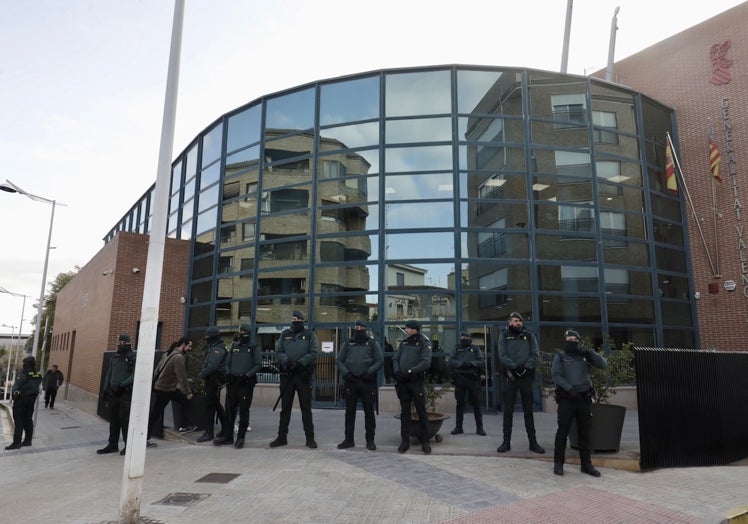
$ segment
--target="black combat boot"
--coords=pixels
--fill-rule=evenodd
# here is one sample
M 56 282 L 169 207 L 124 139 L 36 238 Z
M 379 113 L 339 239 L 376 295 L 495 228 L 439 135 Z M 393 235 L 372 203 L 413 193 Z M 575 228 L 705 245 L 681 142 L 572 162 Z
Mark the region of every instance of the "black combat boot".
M 529 447 L 530 451 L 532 451 L 539 454 L 545 454 L 545 449 L 538 444 L 537 440 L 533 437 L 534 438 L 530 438 L 530 443 Z
M 373 451 L 377 449 L 373 439 L 369 439 L 371 440 L 367 440 L 366 447 L 367 450 Z
M 354 441 L 346 438 L 346 439 L 337 445 L 338 450 L 339 449 L 346 449 L 354 447 L 355 445 Z
M 554 462 L 554 467 L 553 472 L 555 475 L 562 476 L 564 475 L 563 466 L 563 462 Z
M 115 444 L 109 443 L 107 446 L 101 449 L 97 450 L 97 454 L 104 454 L 113 453 L 119 451 L 118 446 Z M 20 443 L 19 446 L 20 448 Z
M 455 427 L 451 432 L 452 435 L 463 434 L 464 432 L 462 427 Z
M 273 441 L 269 444 L 269 447 L 273 448 L 287 445 L 287 438 L 284 436 L 277 435 L 279 436 Z
M 497 449 L 498 454 L 499 453 L 504 453 L 511 450 L 510 441 L 510 440 L 505 438 L 501 444 Z
M 230 436 L 225 436 L 223 437 L 214 439 L 213 444 L 218 446 L 232 444 L 234 443 L 234 439 Z
M 214 436 L 213 434 L 206 431 L 201 435 L 201 436 L 197 438 L 197 442 L 203 442 L 210 441 L 214 440 Z
M 20 449 L 22 446 L 22 444 L 17 442 L 14 442 L 8 446 L 5 447 L 5 450 L 13 450 Z
M 600 477 L 601 475 L 600 471 L 599 471 L 590 463 L 581 466 L 581 472 L 585 473 L 594 477 Z

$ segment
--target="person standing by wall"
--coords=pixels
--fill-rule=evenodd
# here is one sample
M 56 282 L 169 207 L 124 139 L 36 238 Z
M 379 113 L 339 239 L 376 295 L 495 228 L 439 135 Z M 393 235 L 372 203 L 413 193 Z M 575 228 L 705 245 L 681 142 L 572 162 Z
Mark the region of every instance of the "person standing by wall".
M 552 364 L 552 375 L 556 388 L 557 413 L 558 427 L 555 437 L 554 452 L 554 474 L 562 476 L 567 438 L 573 421 L 576 418 L 581 471 L 594 477 L 600 477 L 601 473 L 592 465 L 589 436 L 591 420 L 592 388 L 591 373 L 592 367 L 603 369 L 607 367 L 607 361 L 600 355 L 589 349 L 579 349 L 579 332 L 568 328 L 564 335 L 565 342 L 564 351 L 555 355 Z
M 401 443 L 398 449 L 399 453 L 405 453 L 410 447 L 409 442 L 411 430 L 411 404 L 414 405 L 419 418 L 420 440 L 423 453 L 430 454 L 431 450 L 429 439 L 428 421 L 425 403 L 425 392 L 424 383 L 425 373 L 429 370 L 431 363 L 432 349 L 429 339 L 420 333 L 421 324 L 414 320 L 408 320 L 405 324 L 405 330 L 407 338 L 401 341 L 393 357 L 393 367 L 396 383 L 395 388 L 401 407 L 400 421 L 401 429 Z
M 363 407 L 365 420 L 365 432 L 366 448 L 372 451 L 377 449 L 374 441 L 376 424 L 374 409 L 377 399 L 377 372 L 383 366 L 384 358 L 380 345 L 367 333 L 365 324 L 359 320 L 355 322 L 353 336 L 341 349 L 336 360 L 338 368 L 343 379 L 344 393 L 346 406 L 345 417 L 345 439 L 337 446 L 339 450 L 355 446 L 354 437 L 356 410 L 359 398 Z
M 219 328 L 211 327 L 205 331 L 205 339 L 208 347 L 206 356 L 201 370 L 197 376 L 204 380 L 205 388 L 206 412 L 206 428 L 203 434 L 198 438 L 196 442 L 214 441 L 214 427 L 216 414 L 221 425 L 221 430 L 218 435 L 219 438 L 226 434 L 229 428 L 225 427 L 226 416 L 220 400 L 220 392 L 225 380 L 225 371 L 227 356 L 226 346 L 221 338 Z
M 22 362 L 22 369 L 18 371 L 11 391 L 13 406 L 14 433 L 13 442 L 4 450 L 12 450 L 19 449 L 23 446 L 31 446 L 33 435 L 33 415 L 35 404 L 39 391 L 39 387 L 42 381 L 42 375 L 36 371 L 36 359 L 32 356 L 26 356 Z
M 42 382 L 42 386 L 45 392 L 44 399 L 46 408 L 54 409 L 54 405 L 58 390 L 64 382 L 64 377 L 62 372 L 58 370 L 58 365 L 53 364 L 50 369 L 46 372 Z
M 315 440 L 313 420 L 311 408 L 312 388 L 312 376 L 314 372 L 319 346 L 315 333 L 304 328 L 304 315 L 296 309 L 292 314 L 291 321 L 291 327 L 282 332 L 276 344 L 275 357 L 281 371 L 280 385 L 281 411 L 277 438 L 268 445 L 272 448 L 287 445 L 287 435 L 294 395 L 298 394 L 299 403 L 302 414 L 302 421 L 306 438 L 306 446 L 312 449 L 318 448 Z
M 120 431 L 126 447 L 129 418 L 136 359 L 136 355 L 132 348 L 130 334 L 121 334 L 118 338 L 118 344 L 117 351 L 110 361 L 106 376 L 102 395 L 107 404 L 109 419 L 109 440 L 107 446 L 98 450 L 96 454 L 105 454 L 117 452 Z M 119 454 L 125 455 L 125 447 Z
M 183 338 L 173 344 L 169 351 L 162 356 L 154 372 L 153 395 L 153 404 L 150 412 L 147 436 L 147 447 L 154 447 L 158 445 L 150 440 L 152 435 L 161 433 L 159 425 L 163 419 L 164 408 L 171 401 L 177 401 L 180 405 L 181 421 L 180 428 L 194 431 L 195 426 L 187 427 L 190 422 L 186 422 L 188 414 L 187 402 L 192 398 L 192 393 L 187 379 L 186 360 L 182 349 L 188 344 L 192 344 L 189 339 Z
M 456 403 L 456 425 L 450 434 L 455 435 L 464 433 L 463 426 L 466 393 L 473 408 L 477 435 L 486 436 L 483 424 L 479 393 L 480 389 L 480 374 L 485 365 L 484 355 L 479 347 L 472 344 L 472 338 L 469 332 L 463 331 L 460 336 L 460 342 L 452 351 L 448 363 L 453 370 L 454 392 Z
M 251 325 L 241 323 L 238 338 L 233 343 L 228 353 L 225 372 L 227 390 L 225 412 L 227 419 L 224 424 L 224 436 L 213 441 L 215 445 L 233 444 L 238 450 L 244 446 L 246 432 L 249 425 L 250 408 L 252 403 L 254 389 L 257 382 L 256 374 L 262 369 L 262 351 L 251 340 Z M 235 441 L 233 433 L 236 415 L 238 407 L 239 424 Z
M 501 369 L 501 378 L 504 389 L 504 393 L 502 397 L 503 421 L 503 440 L 496 452 L 503 453 L 512 449 L 510 444 L 512 431 L 514 407 L 517 391 L 520 393 L 526 431 L 529 441 L 529 449 L 535 453 L 544 454 L 545 450 L 537 443 L 533 412 L 533 389 L 535 374 L 535 369 L 539 361 L 539 347 L 535 335 L 524 327 L 524 321 L 522 315 L 516 311 L 510 314 L 507 328 L 500 333 L 498 350 Z

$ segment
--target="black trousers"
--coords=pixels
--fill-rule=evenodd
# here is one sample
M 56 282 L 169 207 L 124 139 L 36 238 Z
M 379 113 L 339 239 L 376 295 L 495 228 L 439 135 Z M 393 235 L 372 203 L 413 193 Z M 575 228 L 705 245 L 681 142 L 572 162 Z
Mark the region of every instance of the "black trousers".
M 128 390 L 112 396 L 107 402 L 109 418 L 109 443 L 115 446 L 118 446 L 120 431 L 126 445 L 131 401 L 131 391 Z
M 231 383 L 227 384 L 226 406 L 225 411 L 228 419 L 224 426 L 224 436 L 229 437 L 233 436 L 233 430 L 238 410 L 239 421 L 239 425 L 236 438 L 244 439 L 249 423 L 250 407 L 251 407 L 256 379 L 252 378 L 248 383 Z
M 454 381 L 454 392 L 456 403 L 456 428 L 463 428 L 464 411 L 466 404 L 465 400 L 466 394 L 473 408 L 476 425 L 476 429 L 483 429 L 482 415 L 480 403 L 480 384 L 479 377 L 460 374 L 456 374 Z
M 365 431 L 365 438 L 367 442 L 374 440 L 376 426 L 374 409 L 376 401 L 376 383 L 359 380 L 354 382 L 348 381 L 344 382 L 343 391 L 346 406 L 345 417 L 345 440 L 350 441 L 354 441 L 354 435 L 356 414 L 358 401 L 360 400 L 364 411 Z
M 220 400 L 220 395 L 221 385 L 217 378 L 209 378 L 205 380 L 206 419 L 206 427 L 205 432 L 209 435 L 214 435 L 214 428 L 216 415 L 218 416 L 221 427 L 221 432 L 225 433 L 226 429 L 224 425 L 226 418 L 225 412 Z
M 53 408 L 57 394 L 58 388 L 47 388 L 45 391 L 44 401 L 45 399 L 45 407 L 49 406 Z
M 409 442 L 411 431 L 411 404 L 414 405 L 419 418 L 420 440 L 421 444 L 425 444 L 429 442 L 428 418 L 426 413 L 424 384 L 422 380 L 407 382 L 400 382 L 395 385 L 397 395 L 400 401 L 401 409 L 400 421 L 401 429 L 401 442 Z
M 514 408 L 517 393 L 519 390 L 524 416 L 525 426 L 528 438 L 533 442 L 536 438 L 536 433 L 533 414 L 533 394 L 534 376 L 526 376 L 510 381 L 503 376 L 504 392 L 502 398 L 503 420 L 503 436 L 504 440 L 510 440 L 512 432 Z
M 188 400 L 184 394 L 180 390 L 168 391 L 153 390 L 152 395 L 152 404 L 149 416 L 147 439 L 154 435 L 162 435 L 162 428 L 156 427 L 163 419 L 164 409 L 170 401 L 177 402 L 180 406 L 180 427 L 185 427 L 189 425 Z
M 572 423 L 576 418 L 580 461 L 582 466 L 591 464 L 590 436 L 591 414 L 591 399 L 586 395 L 580 395 L 575 398 L 560 398 L 558 402 L 557 415 L 558 428 L 555 436 L 554 453 L 554 462 L 564 464 L 567 439 Z
M 13 409 L 12 409 L 15 428 L 14 431 L 13 444 L 18 444 L 24 442 L 31 443 L 33 436 L 33 415 L 37 394 L 33 394 L 20 397 L 13 400 Z
M 278 434 L 281 438 L 287 436 L 293 402 L 295 394 L 298 394 L 299 403 L 302 414 L 302 421 L 305 434 L 307 439 L 314 439 L 314 428 L 311 408 L 312 390 L 311 374 L 301 373 L 281 374 L 280 382 L 281 400 L 281 410 Z

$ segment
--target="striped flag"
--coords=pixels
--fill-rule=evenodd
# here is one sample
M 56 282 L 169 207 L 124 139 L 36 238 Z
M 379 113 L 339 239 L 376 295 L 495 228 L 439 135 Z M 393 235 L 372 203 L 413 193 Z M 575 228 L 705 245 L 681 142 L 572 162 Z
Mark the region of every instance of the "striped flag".
M 721 157 L 719 150 L 712 137 L 709 137 L 709 153 L 710 171 L 711 175 L 716 182 L 721 182 L 722 180 L 719 174 L 719 170 Z
M 675 167 L 673 162 L 673 158 L 670 144 L 668 139 L 666 147 L 666 155 L 665 176 L 666 188 L 676 193 L 678 192 L 678 187 L 675 172 Z

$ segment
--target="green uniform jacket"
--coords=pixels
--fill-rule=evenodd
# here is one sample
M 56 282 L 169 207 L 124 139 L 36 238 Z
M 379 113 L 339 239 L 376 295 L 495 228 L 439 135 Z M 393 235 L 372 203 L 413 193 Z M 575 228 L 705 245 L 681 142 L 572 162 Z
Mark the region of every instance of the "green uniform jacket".
M 256 347 L 256 345 L 249 342 L 245 343 L 238 342 L 234 342 L 231 348 L 228 352 L 225 371 L 227 375 L 254 377 L 262 369 L 262 351 Z
M 19 370 L 16 374 L 16 377 L 11 392 L 14 393 L 18 391 L 21 396 L 29 396 L 38 394 L 40 385 L 42 381 L 41 373 L 34 371 Z
M 593 351 L 587 352 L 584 357 L 581 353 L 569 353 L 565 351 L 555 355 L 552 364 L 552 377 L 555 384 L 567 392 L 574 391 L 582 393 L 587 391 L 592 387 L 591 376 L 591 369 L 593 366 L 601 369 L 607 368 L 607 361 L 600 355 Z
M 481 350 L 478 346 L 472 345 L 466 348 L 459 344 L 451 352 L 448 362 L 456 374 L 479 375 L 484 368 L 485 364 L 484 356 Z
M 351 339 L 346 343 L 340 351 L 336 360 L 337 365 L 342 378 L 349 372 L 355 376 L 359 377 L 366 373 L 374 375 L 383 367 L 384 359 L 383 353 L 381 347 L 373 338 L 369 337 L 366 342 L 358 343 Z
M 207 353 L 201 370 L 198 375 L 200 379 L 206 379 L 217 373 L 222 374 L 225 372 L 227 356 L 226 346 L 222 340 L 218 340 L 208 347 Z
M 110 365 L 105 379 L 104 388 L 104 392 L 116 388 L 123 388 L 132 387 L 134 380 L 136 358 L 136 354 L 133 350 L 124 355 L 116 353 L 111 360 Z
M 413 374 L 425 372 L 429 370 L 431 365 L 432 349 L 429 339 L 422 334 L 418 333 L 401 341 L 393 357 L 393 370 L 396 374 L 400 372 L 405 373 L 409 371 Z
M 537 367 L 539 360 L 539 347 L 535 335 L 530 331 L 524 328 L 520 333 L 516 333 L 507 327 L 499 336 L 499 348 L 498 346 L 500 364 L 505 368 L 514 369 L 521 366 L 528 368 L 533 368 Z
M 306 329 L 299 332 L 295 332 L 289 329 L 285 329 L 281 334 L 276 344 L 275 353 L 276 359 L 282 370 L 289 361 L 294 361 L 306 368 L 312 368 L 315 364 L 319 348 L 317 338 L 315 333 Z

